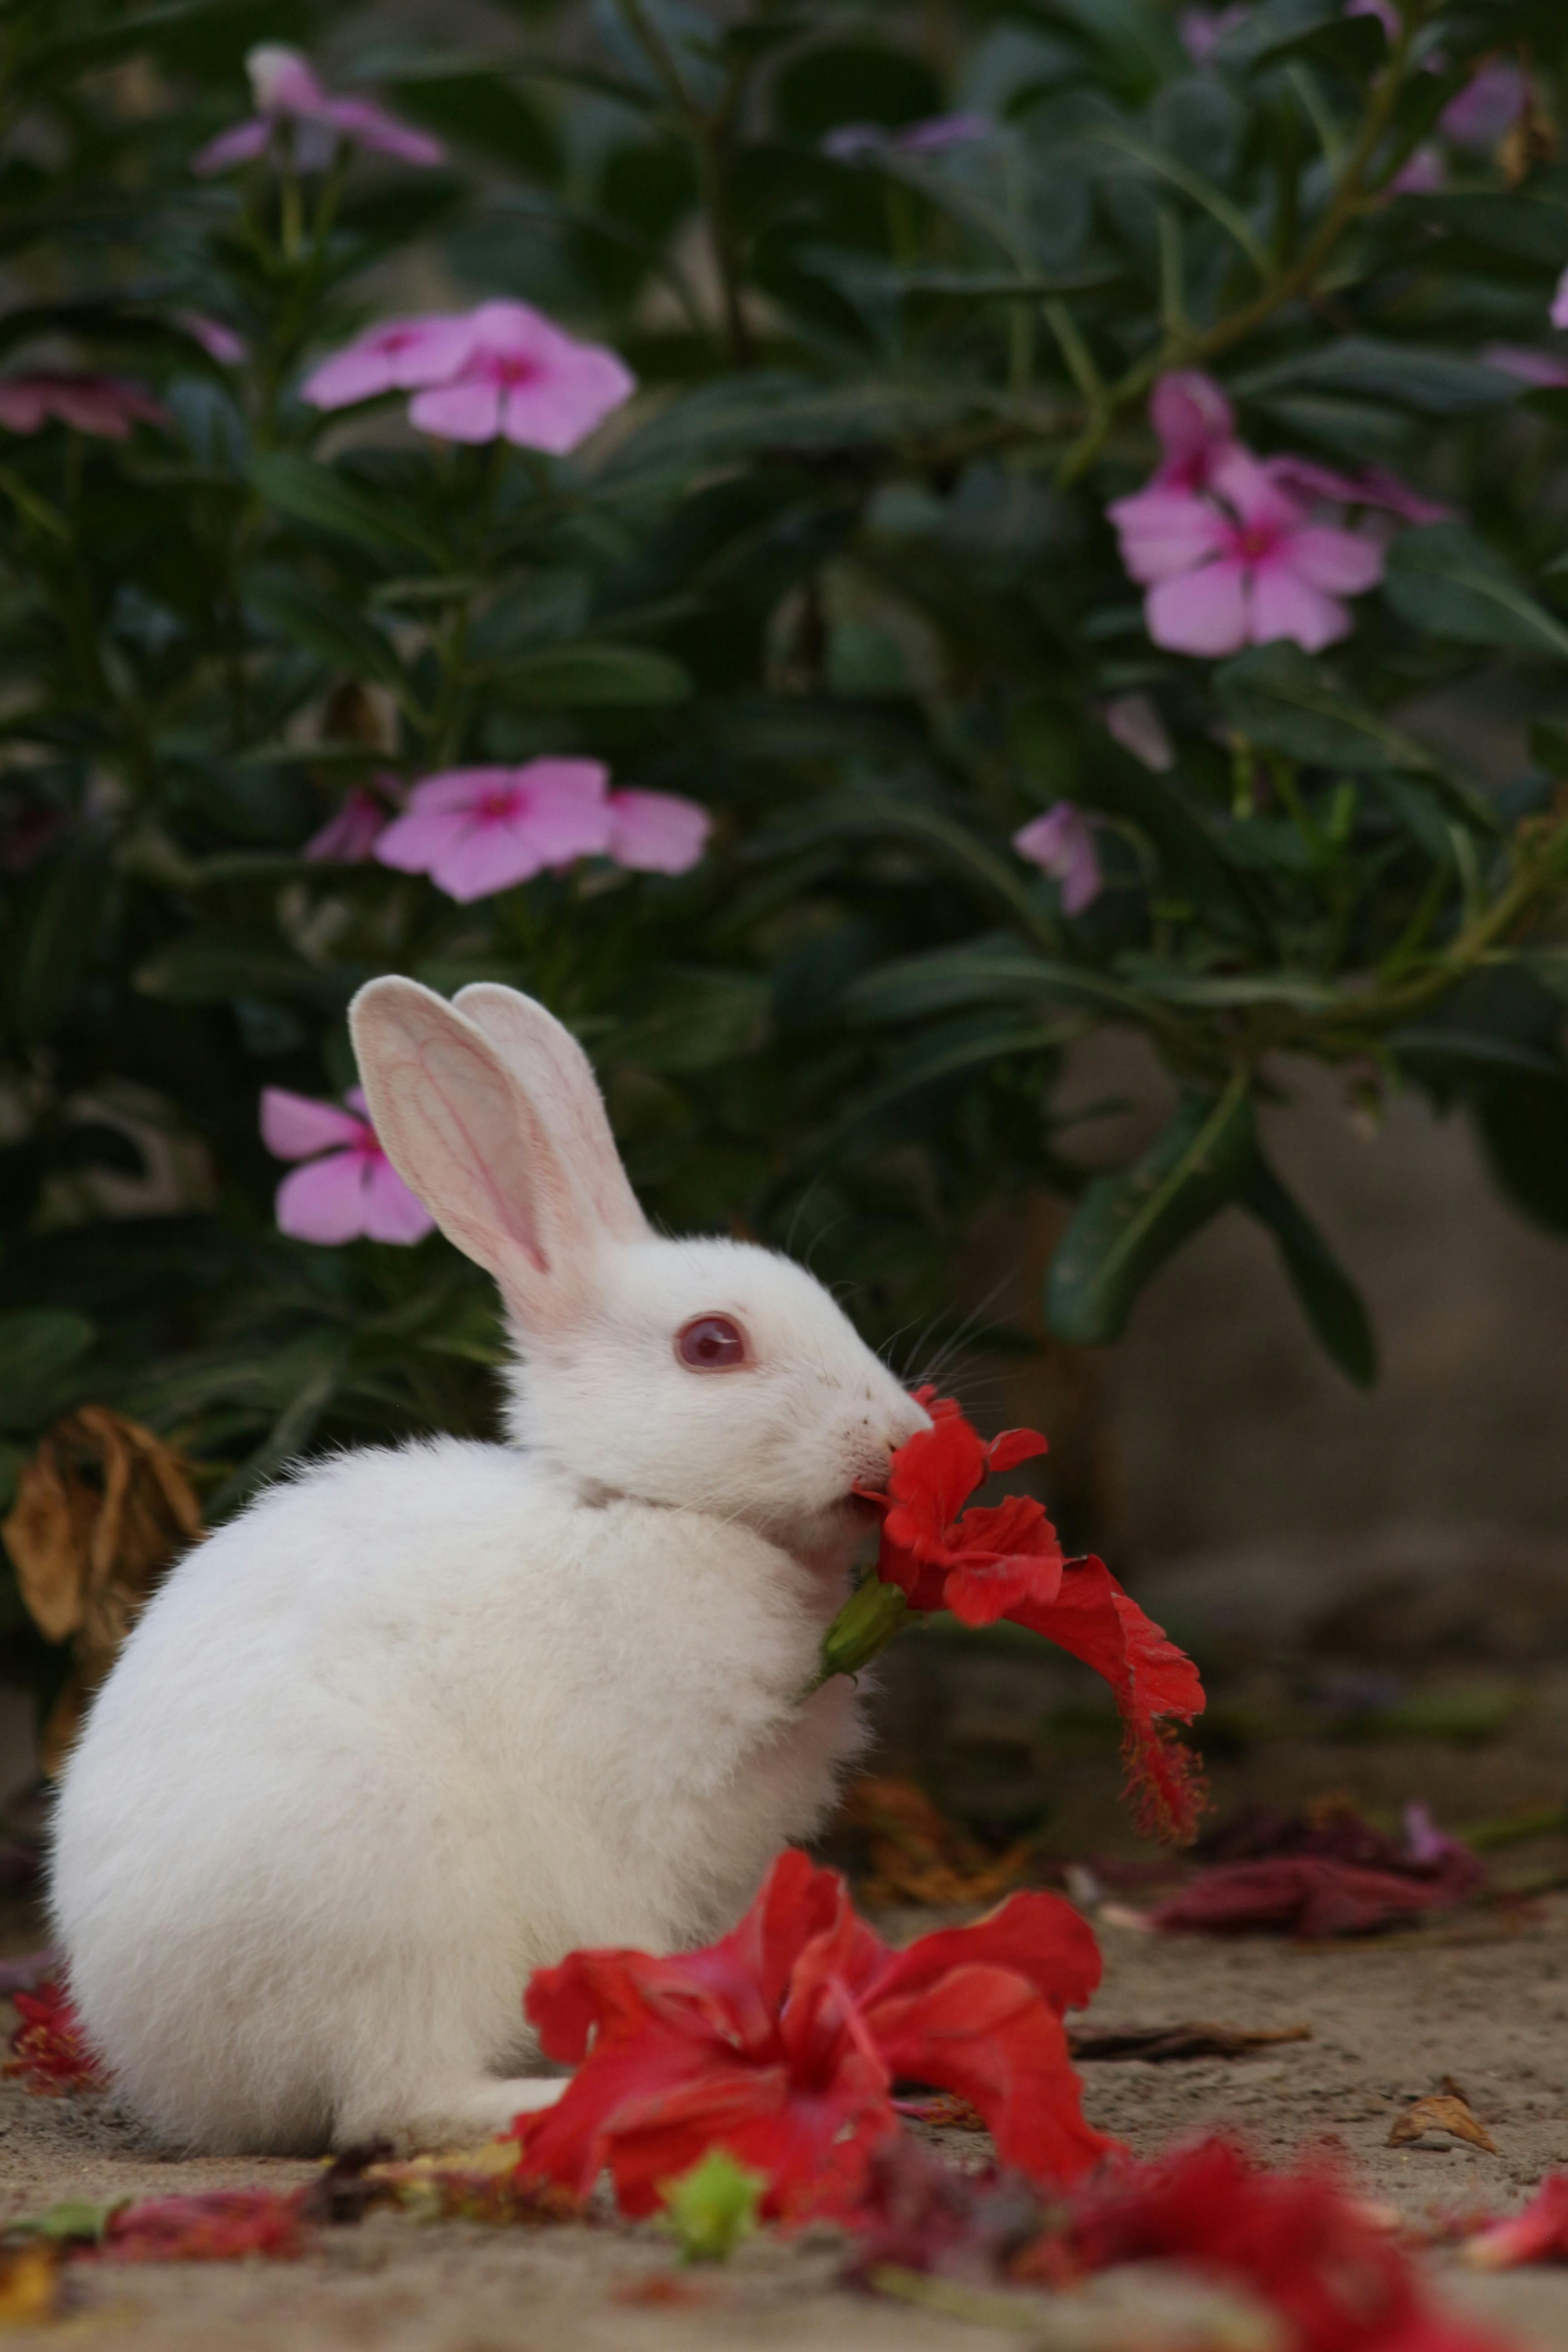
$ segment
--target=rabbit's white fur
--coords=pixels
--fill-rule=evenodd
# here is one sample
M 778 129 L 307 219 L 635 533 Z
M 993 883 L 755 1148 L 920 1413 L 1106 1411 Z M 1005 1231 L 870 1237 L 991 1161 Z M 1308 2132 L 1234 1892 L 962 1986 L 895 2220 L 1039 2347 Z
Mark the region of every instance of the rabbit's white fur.
M 743 1244 L 654 1237 L 628 1188 L 586 1058 L 543 1009 L 503 988 L 467 989 L 453 1008 L 409 981 L 382 980 L 355 1001 L 354 1037 L 373 1115 L 391 1158 L 450 1236 L 500 1280 L 520 1349 L 511 1447 L 441 1440 L 347 1454 L 294 1474 L 191 1553 L 151 1601 L 96 1704 L 65 1774 L 56 1821 L 53 1907 L 84 2030 L 132 2108 L 174 2145 L 218 2152 L 308 2150 L 386 2134 L 405 2144 L 471 2139 L 551 2095 L 548 2083 L 517 2077 L 534 2054 L 520 2007 L 528 1971 L 579 1946 L 675 1948 L 710 1937 L 739 1914 L 779 1844 L 812 1830 L 860 1738 L 851 1686 L 837 1679 L 801 1704 L 858 1533 L 847 1492 L 926 1418 L 803 1269 Z M 747 1334 L 746 1364 L 718 1374 L 689 1370 L 674 1348 L 681 1326 L 707 1313 L 730 1316 Z

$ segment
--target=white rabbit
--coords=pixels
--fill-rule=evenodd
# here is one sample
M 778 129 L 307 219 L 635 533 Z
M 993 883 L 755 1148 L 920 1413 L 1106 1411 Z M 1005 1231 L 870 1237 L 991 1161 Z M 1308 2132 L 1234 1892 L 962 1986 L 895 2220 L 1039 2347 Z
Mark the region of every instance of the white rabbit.
M 517 2074 L 536 2055 L 520 2008 L 528 1972 L 579 1946 L 679 1948 L 731 1924 L 781 1843 L 811 1832 L 861 1738 L 851 1685 L 838 1678 L 802 1702 L 862 1527 L 849 1492 L 927 1419 L 805 1271 L 753 1245 L 655 1236 L 629 1189 L 588 1062 L 568 1032 L 532 1001 L 498 985 L 467 988 L 452 1006 L 407 979 L 384 978 L 355 999 L 352 1029 L 373 1119 L 392 1161 L 455 1243 L 499 1281 L 519 1349 L 510 1446 L 441 1439 L 343 1454 L 296 1472 L 191 1552 L 152 1601 L 94 1706 L 63 1779 L 54 1837 L 53 1911 L 84 2030 L 130 2107 L 171 2145 L 218 2153 L 308 2151 L 386 2134 L 405 2146 L 472 2140 L 560 2088 Z

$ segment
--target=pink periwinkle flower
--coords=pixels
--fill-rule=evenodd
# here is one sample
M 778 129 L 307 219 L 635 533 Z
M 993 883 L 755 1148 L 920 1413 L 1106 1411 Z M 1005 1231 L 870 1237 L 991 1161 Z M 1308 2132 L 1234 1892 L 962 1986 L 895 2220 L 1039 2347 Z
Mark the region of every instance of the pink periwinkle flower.
M 126 439 L 135 423 L 167 424 L 167 412 L 139 386 L 120 379 L 98 373 L 37 373 L 0 376 L 0 427 L 23 435 L 35 434 L 52 418 L 87 435 L 117 440 Z
M 1150 418 L 1163 453 L 1150 486 L 1198 491 L 1208 488 L 1216 467 L 1236 446 L 1236 418 L 1230 403 L 1218 383 L 1199 370 L 1172 371 L 1156 381 L 1150 401 Z
M 347 142 L 420 168 L 440 164 L 447 152 L 439 141 L 405 124 L 370 100 L 331 96 L 301 53 L 270 42 L 250 49 L 246 60 L 257 114 L 217 136 L 192 159 L 192 171 L 207 177 L 264 156 L 279 132 L 286 128 L 292 131 L 294 162 L 302 170 L 321 170 L 330 163 L 340 142 Z
M 276 1199 L 279 1229 L 294 1238 L 335 1246 L 359 1236 L 411 1245 L 434 1230 L 434 1220 L 393 1169 L 370 1122 L 363 1092 L 356 1087 L 344 1097 L 345 1108 L 273 1087 L 262 1091 L 260 1122 L 265 1145 L 277 1158 L 307 1162 L 282 1180 Z
M 1385 511 L 1407 525 L 1417 526 L 1455 520 L 1454 509 L 1416 490 L 1387 468 L 1369 466 L 1352 476 L 1295 455 L 1279 455 L 1262 461 L 1270 478 L 1289 495 Z
M 417 428 L 438 438 L 470 444 L 502 438 L 556 456 L 571 452 L 636 389 L 636 381 L 615 352 L 577 341 L 526 303 L 500 299 L 457 316 L 413 318 L 377 328 L 315 369 L 301 385 L 303 398 L 331 410 L 392 390 L 412 390 L 408 418 Z
M 1494 147 L 1531 105 L 1531 89 L 1526 71 L 1515 62 L 1497 61 L 1483 67 L 1449 103 L 1439 118 L 1439 131 L 1456 145 L 1480 152 Z
M 853 162 L 887 153 L 938 155 L 989 136 L 994 126 L 989 118 L 973 111 L 940 115 L 911 123 L 896 130 L 867 121 L 838 125 L 821 140 L 822 152 L 836 162 Z
M 1391 195 L 1436 194 L 1447 186 L 1448 174 L 1447 162 L 1440 149 L 1431 142 L 1426 142 L 1414 150 L 1397 173 L 1389 181 L 1386 193 Z
M 1235 4 L 1214 12 L 1199 7 L 1188 7 L 1182 11 L 1177 21 L 1178 37 L 1190 59 L 1195 64 L 1202 65 L 1209 61 L 1226 34 L 1246 21 L 1249 11 L 1244 0 L 1235 0 Z
M 392 811 L 384 793 L 400 792 L 396 778 L 377 777 L 372 785 L 353 785 L 331 818 L 306 842 L 301 854 L 306 859 L 346 864 L 363 863 L 371 857 L 376 843 L 391 820 Z
M 1479 354 L 1482 362 L 1538 390 L 1568 387 L 1568 354 L 1506 343 L 1493 343 L 1483 348 Z M 1554 305 L 1553 324 L 1568 324 L 1568 273 L 1565 277 Z M 1563 313 L 1561 319 L 1555 315 L 1558 309 Z
M 1074 918 L 1094 901 L 1103 888 L 1103 877 L 1089 824 L 1074 804 L 1062 800 L 1013 835 L 1013 847 L 1021 856 L 1035 864 L 1058 882 L 1063 912 Z
M 187 309 L 174 312 L 173 320 L 188 336 L 200 346 L 216 363 L 227 367 L 242 364 L 249 355 L 249 346 L 246 340 L 224 322 L 201 312 Z
M 426 873 L 448 895 L 463 903 L 495 894 L 547 869 L 563 869 L 583 856 L 606 856 L 628 869 L 679 873 L 689 869 L 701 856 L 710 824 L 706 811 L 679 796 L 629 790 L 608 792 L 608 772 L 596 761 L 545 757 L 516 768 L 491 766 L 449 771 L 426 780 L 411 794 L 407 813 L 384 828 L 372 853 L 380 862 L 407 871 Z
M 1215 467 L 1210 497 L 1155 488 L 1113 504 L 1109 511 L 1121 538 L 1122 558 L 1131 576 L 1148 588 L 1144 614 L 1152 639 L 1165 649 L 1209 657 L 1233 654 L 1247 644 L 1288 638 L 1314 652 L 1347 635 L 1352 624 L 1342 598 L 1365 592 L 1383 576 L 1383 549 L 1365 534 L 1311 521 L 1306 509 L 1282 488 L 1252 454 L 1237 446 Z

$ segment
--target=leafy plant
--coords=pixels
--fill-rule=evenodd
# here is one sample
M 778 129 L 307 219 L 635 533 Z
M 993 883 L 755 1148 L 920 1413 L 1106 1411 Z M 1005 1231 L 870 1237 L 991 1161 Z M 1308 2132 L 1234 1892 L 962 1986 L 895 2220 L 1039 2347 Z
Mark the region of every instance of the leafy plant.
M 647 0 L 585 16 L 529 6 L 492 50 L 362 47 L 338 7 L 22 0 L 0 37 L 12 136 L 0 164 L 0 226 L 14 300 L 0 325 L 0 863 L 4 867 L 0 1476 L 50 1419 L 88 1397 L 147 1422 L 192 1455 L 216 1513 L 309 1444 L 432 1425 L 486 1428 L 500 1339 L 486 1287 L 440 1239 L 322 1245 L 277 1231 L 262 1089 L 338 1104 L 353 1084 L 343 1008 L 375 971 L 526 986 L 574 1026 L 595 1058 L 638 1190 L 674 1225 L 731 1225 L 809 1252 L 877 1337 L 952 1316 L 953 1251 L 987 1202 L 1047 1187 L 1076 1202 L 1044 1295 L 1050 1327 L 1079 1345 L 1110 1342 L 1171 1252 L 1230 1206 L 1264 1224 L 1317 1338 L 1352 1380 L 1373 1377 L 1376 1341 L 1355 1288 L 1260 1139 L 1300 1059 L 1331 1065 L 1363 1114 L 1406 1085 L 1474 1118 L 1502 1191 L 1536 1220 L 1568 1226 L 1564 886 L 1561 461 L 1568 361 L 1547 320 L 1568 251 L 1568 169 L 1556 159 L 1568 30 L 1543 0 L 1267 0 L 1209 20 L 1142 1 L 1045 0 L 909 12 L 746 0 L 722 17 Z M 650 794 L 702 805 L 714 825 L 700 859 L 600 848 L 467 896 L 374 851 L 432 775 L 597 762 L 625 829 Z M 529 361 L 488 344 L 489 431 L 420 404 L 443 379 L 340 401 L 321 364 L 405 309 L 442 269 L 454 317 L 522 302 L 624 362 L 639 386 L 580 447 L 504 422 Z M 1108 1023 L 1145 1036 L 1177 1088 L 1171 1125 L 1128 1168 L 1094 1170 L 1055 1106 L 1068 1048 Z M 1421 708 L 1463 677 L 1497 679 L 1540 714 L 1528 772 L 1500 789 Z M 313 83 L 275 45 L 308 36 L 335 51 Z

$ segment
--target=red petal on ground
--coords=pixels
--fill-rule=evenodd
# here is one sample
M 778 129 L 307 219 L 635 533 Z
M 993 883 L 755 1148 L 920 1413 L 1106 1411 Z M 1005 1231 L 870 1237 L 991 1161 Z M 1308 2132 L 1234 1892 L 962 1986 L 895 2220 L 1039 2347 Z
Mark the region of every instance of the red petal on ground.
M 122 2207 L 109 2217 L 101 2249 L 103 2258 L 117 2262 L 236 2260 L 256 2255 L 292 2259 L 304 2252 L 298 2193 L 253 2189 L 237 2189 L 143 2201 Z
M 1057 2016 L 1089 2004 L 1100 1980 L 1101 1958 L 1094 1934 L 1080 1914 L 1062 1897 L 1042 1890 L 1012 1895 L 991 1914 L 972 1925 L 933 1931 L 884 1959 L 871 1985 L 858 1988 L 862 2000 L 906 1996 L 931 1986 L 955 1967 L 977 1964 L 1005 1969 L 1029 1982 Z
M 87 2047 L 74 2007 L 61 1984 L 45 1981 L 32 1992 L 17 1990 L 13 1996 L 21 2021 L 11 2040 L 12 2057 L 3 2069 L 5 2074 L 19 2077 L 32 2094 L 54 2095 L 103 2089 L 108 2080 L 98 2060 Z
M 1205 1795 L 1195 1762 L 1163 1719 L 1189 1721 L 1204 1708 L 1205 1696 L 1195 1666 L 1124 1591 L 1099 1558 L 1089 1556 L 1067 1562 L 1058 1595 L 1049 1605 L 1026 1601 L 1007 1612 L 1009 1618 L 1044 1635 L 1089 1664 L 1110 1685 L 1122 1719 L 1130 1787 L 1140 1798 L 1140 1816 L 1170 1835 L 1190 1837 Z
M 1488 2270 L 1543 2262 L 1568 2260 L 1568 2173 L 1549 2174 L 1533 2200 L 1519 2213 L 1482 2231 L 1468 2242 L 1463 2253 L 1466 2263 Z
M 1421 1880 L 1337 1862 L 1325 1857 L 1300 1855 L 1215 1866 L 1200 1874 L 1178 1895 L 1149 1915 L 1155 1928 L 1174 1932 L 1242 1933 L 1270 1930 L 1312 1938 L 1364 1932 L 1416 1912 L 1440 1907 L 1455 1899 L 1447 1881 Z
M 866 2018 L 878 2046 L 895 2074 L 951 2090 L 973 2102 L 991 2129 L 1000 2160 L 1017 2166 L 1038 2182 L 1066 2183 L 1080 2179 L 1119 2146 L 1092 2129 L 1081 2116 L 1079 2079 L 1070 2066 L 1061 2019 L 1033 1985 L 1012 1970 L 983 1965 L 960 1966 L 902 1999 L 878 1993 L 867 1999 Z
M 1137 2261 L 1183 2261 L 1247 2287 L 1285 2322 L 1290 2352 L 1503 2352 L 1497 2339 L 1432 2312 L 1407 2256 L 1367 2221 L 1323 2168 L 1274 2176 L 1254 2167 L 1236 2145 L 1215 2138 L 1082 2190 L 1063 2241 L 1047 2239 L 1020 2266 L 1049 2277 L 1054 2255 L 1089 2272 Z

